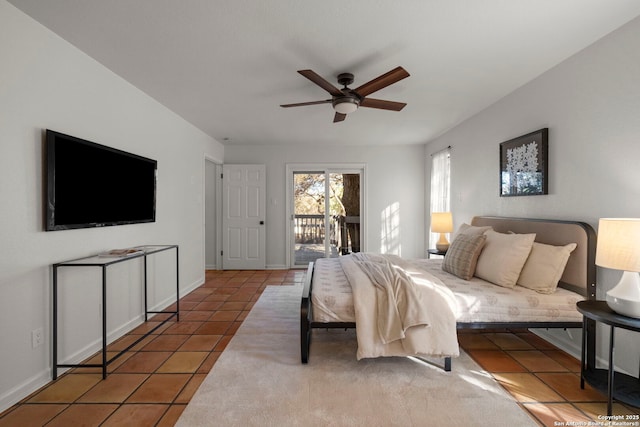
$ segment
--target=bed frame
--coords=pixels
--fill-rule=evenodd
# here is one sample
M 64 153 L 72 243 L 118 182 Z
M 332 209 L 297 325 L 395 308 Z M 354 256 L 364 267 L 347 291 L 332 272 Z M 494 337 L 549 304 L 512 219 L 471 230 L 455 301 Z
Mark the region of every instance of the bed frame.
M 596 268 L 595 263 L 596 233 L 588 223 L 573 221 L 501 217 L 487 216 L 475 216 L 470 225 L 479 226 L 492 226 L 496 232 L 536 233 L 536 242 L 554 245 L 577 244 L 576 249 L 572 252 L 558 286 L 576 292 L 590 300 L 596 298 Z M 313 322 L 313 308 L 311 303 L 314 263 L 309 262 L 302 294 L 300 317 L 301 359 L 303 364 L 308 363 L 312 329 L 339 328 L 356 328 L 355 322 Z M 493 329 L 516 328 L 583 328 L 583 322 L 466 322 L 457 324 L 457 329 Z M 595 366 L 595 322 L 587 321 L 587 330 L 587 366 Z M 444 361 L 444 371 L 451 371 L 451 357 L 446 357 Z

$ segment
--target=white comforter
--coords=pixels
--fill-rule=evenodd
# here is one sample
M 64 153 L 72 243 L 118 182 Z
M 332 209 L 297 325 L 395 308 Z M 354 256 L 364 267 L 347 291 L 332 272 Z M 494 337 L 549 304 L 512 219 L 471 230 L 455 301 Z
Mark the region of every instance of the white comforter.
M 393 255 L 360 254 L 340 257 L 341 266 L 353 290 L 358 346 L 357 359 L 385 356 L 409 356 L 413 355 L 436 356 L 459 356 L 459 350 L 456 331 L 456 300 L 452 292 L 435 277 Z

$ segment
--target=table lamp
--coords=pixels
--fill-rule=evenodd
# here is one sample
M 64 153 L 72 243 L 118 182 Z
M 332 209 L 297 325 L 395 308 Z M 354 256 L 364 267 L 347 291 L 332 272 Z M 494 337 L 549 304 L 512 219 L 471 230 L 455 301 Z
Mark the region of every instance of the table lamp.
M 431 231 L 435 233 L 440 233 L 439 239 L 435 246 L 438 251 L 446 252 L 449 247 L 449 243 L 447 239 L 446 234 L 447 233 L 453 232 L 453 225 L 452 216 L 451 212 L 433 212 L 431 215 Z
M 640 319 L 640 218 L 601 218 L 599 222 L 596 256 L 596 265 L 603 267 L 624 271 L 622 277 L 615 287 L 605 293 L 608 306 L 617 313 Z

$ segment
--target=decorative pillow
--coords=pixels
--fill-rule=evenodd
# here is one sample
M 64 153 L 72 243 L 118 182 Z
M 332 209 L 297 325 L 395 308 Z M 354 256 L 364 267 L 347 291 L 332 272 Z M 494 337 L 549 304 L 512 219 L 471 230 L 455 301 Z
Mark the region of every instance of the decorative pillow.
M 578 246 L 574 243 L 568 244 L 564 246 L 555 246 L 534 242 L 532 248 L 531 252 L 520 274 L 517 284 L 543 294 L 549 294 L 555 292 L 558 283 L 563 273 L 571 252 Z
M 485 233 L 488 230 L 492 230 L 492 226 L 474 226 L 464 223 L 462 224 L 461 224 L 456 234 L 456 236 L 462 234 L 480 235 Z
M 492 230 L 487 230 L 485 234 L 487 238 L 483 250 L 478 259 L 475 276 L 481 278 L 497 285 L 509 288 L 514 288 L 531 250 L 536 234 L 505 234 L 496 232 Z
M 486 241 L 486 236 L 483 234 L 458 234 L 446 252 L 442 266 L 442 269 L 464 280 L 470 280 L 473 276 L 475 271 L 478 258 Z

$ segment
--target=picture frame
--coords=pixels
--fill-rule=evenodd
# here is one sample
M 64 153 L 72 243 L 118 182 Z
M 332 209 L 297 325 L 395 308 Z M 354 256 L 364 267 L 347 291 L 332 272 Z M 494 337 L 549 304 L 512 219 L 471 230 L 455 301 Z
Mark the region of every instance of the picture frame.
M 500 196 L 505 197 L 539 195 L 548 195 L 548 128 L 543 128 L 522 136 L 500 143 Z

